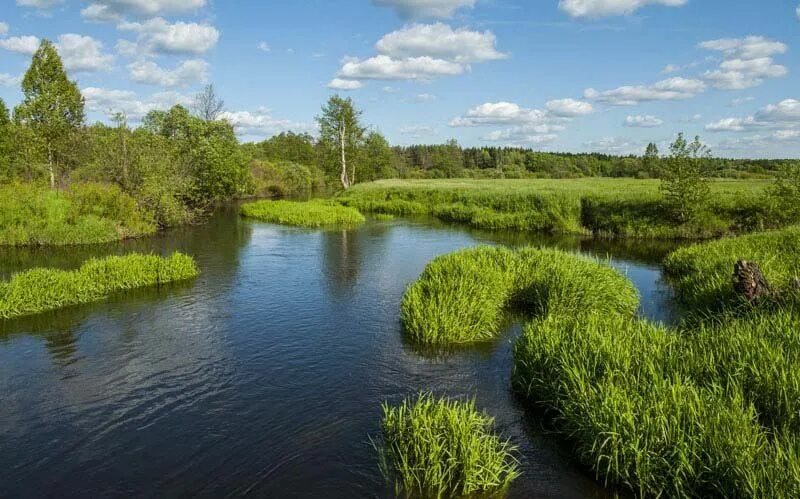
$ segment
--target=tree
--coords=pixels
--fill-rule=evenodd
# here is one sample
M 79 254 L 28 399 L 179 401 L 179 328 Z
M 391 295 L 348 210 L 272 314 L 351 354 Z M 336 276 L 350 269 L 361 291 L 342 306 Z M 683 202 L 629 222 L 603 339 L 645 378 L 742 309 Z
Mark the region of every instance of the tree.
M 8 109 L 5 104 L 2 98 L 0 98 L 0 131 L 4 131 L 10 123 L 10 118 Z
M 363 149 L 363 160 L 366 167 L 362 175 L 365 181 L 371 181 L 384 178 L 391 178 L 397 176 L 396 160 L 395 155 L 388 142 L 383 135 L 376 131 L 372 131 L 366 137 Z
M 74 137 L 84 124 L 84 100 L 75 82 L 69 80 L 60 57 L 54 45 L 49 40 L 42 40 L 22 81 L 23 102 L 15 109 L 14 118 L 20 123 L 31 128 L 36 135 L 41 138 L 46 148 L 48 168 L 51 188 L 55 188 L 58 169 L 67 161 L 74 146 Z
M 208 122 L 217 120 L 224 111 L 224 101 L 217 95 L 213 83 L 204 87 L 202 91 L 196 94 L 192 108 L 196 116 L 203 120 Z
M 322 114 L 316 118 L 320 128 L 321 141 L 331 149 L 336 149 L 340 171 L 339 177 L 343 187 L 347 189 L 356 182 L 356 164 L 354 160 L 363 142 L 365 130 L 360 122 L 361 112 L 355 108 L 351 98 L 344 99 L 334 94 L 322 109 Z M 348 171 L 348 161 L 350 161 L 350 171 Z
M 694 142 L 688 143 L 684 137 L 683 133 L 680 133 L 675 141 L 670 146 L 670 157 L 665 163 L 665 167 L 662 173 L 661 189 L 669 208 L 678 222 L 685 223 L 690 221 L 705 207 L 709 194 L 709 184 L 702 174 L 702 162 L 710 158 L 710 151 L 700 140 L 699 136 L 695 137 Z

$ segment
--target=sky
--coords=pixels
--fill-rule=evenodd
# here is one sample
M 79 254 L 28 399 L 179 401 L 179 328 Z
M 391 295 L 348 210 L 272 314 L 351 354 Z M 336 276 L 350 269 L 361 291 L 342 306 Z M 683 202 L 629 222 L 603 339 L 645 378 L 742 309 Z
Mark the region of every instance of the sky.
M 547 151 L 641 154 L 649 141 L 665 151 L 678 132 L 700 136 L 716 156 L 800 159 L 800 0 L 3 0 L 0 8 L 0 95 L 11 108 L 21 100 L 19 83 L 41 38 L 52 39 L 82 92 L 91 121 L 107 121 L 115 112 L 124 112 L 134 124 L 150 110 L 189 104 L 204 84 L 213 83 L 242 141 L 257 141 L 284 131 L 317 133 L 314 119 L 324 102 L 335 92 L 352 98 L 363 113 L 364 122 L 385 135 L 393 144 L 440 143 L 453 138 L 466 146 L 522 146 Z

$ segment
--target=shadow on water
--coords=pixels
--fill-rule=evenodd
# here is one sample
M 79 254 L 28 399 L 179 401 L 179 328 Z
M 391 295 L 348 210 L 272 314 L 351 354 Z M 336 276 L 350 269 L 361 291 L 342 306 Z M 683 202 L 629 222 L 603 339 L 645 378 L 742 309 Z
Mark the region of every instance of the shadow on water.
M 395 492 L 380 473 L 370 439 L 380 433 L 380 406 L 425 391 L 462 398 L 474 397 L 479 407 L 495 417 L 499 431 L 520 446 L 523 474 L 508 491 L 508 497 L 605 497 L 609 495 L 571 456 L 567 448 L 520 405 L 509 388 L 513 341 L 520 332 L 519 317 L 509 315 L 506 335 L 476 347 L 435 352 L 418 349 L 404 338 L 399 320 L 401 296 L 433 257 L 480 244 L 548 246 L 610 258 L 613 264 L 627 273 L 643 294 L 642 316 L 663 318 L 670 298 L 661 282 L 660 256 L 666 249 L 637 244 L 619 245 L 576 238 L 479 231 L 419 219 L 368 223 L 355 229 L 310 231 L 240 220 L 235 206 L 221 209 L 205 225 L 172 230 L 156 237 L 107 246 L 60 249 L 15 249 L 0 253 L 0 276 L 37 266 L 76 268 L 88 257 L 139 251 L 165 254 L 179 250 L 196 257 L 202 273 L 197 280 L 183 284 L 119 294 L 100 302 L 0 324 L 0 498 L 36 495 L 171 496 L 250 495 L 272 497 L 387 497 Z

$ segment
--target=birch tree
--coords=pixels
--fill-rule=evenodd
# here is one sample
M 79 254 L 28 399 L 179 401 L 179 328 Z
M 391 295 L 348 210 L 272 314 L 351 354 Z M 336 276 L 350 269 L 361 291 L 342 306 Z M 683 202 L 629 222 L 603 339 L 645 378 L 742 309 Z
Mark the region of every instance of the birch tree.
M 16 121 L 30 128 L 42 141 L 46 149 L 48 171 L 51 188 L 55 188 L 57 174 L 75 146 L 72 140 L 84 123 L 84 100 L 75 82 L 69 80 L 61 59 L 54 45 L 49 40 L 42 40 L 22 81 L 23 102 L 15 109 L 14 117 Z
M 365 128 L 360 124 L 361 111 L 357 110 L 351 98 L 344 99 L 337 95 L 333 95 L 322 109 L 322 114 L 316 118 L 320 127 L 321 141 L 329 147 L 336 151 L 337 161 L 339 165 L 339 177 L 343 188 L 347 189 L 356 183 L 356 156 L 364 141 Z

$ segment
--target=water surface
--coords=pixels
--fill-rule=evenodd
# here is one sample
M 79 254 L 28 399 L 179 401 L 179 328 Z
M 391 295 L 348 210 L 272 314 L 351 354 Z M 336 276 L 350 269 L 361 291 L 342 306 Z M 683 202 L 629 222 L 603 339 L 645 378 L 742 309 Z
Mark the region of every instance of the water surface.
M 193 282 L 117 295 L 108 301 L 0 324 L 0 497 L 57 496 L 241 496 L 354 498 L 392 496 L 393 489 L 381 476 L 369 437 L 378 435 L 382 401 L 397 402 L 420 391 L 475 398 L 479 407 L 496 417 L 498 430 L 521 448 L 523 474 L 515 483 L 508 497 L 607 497 L 587 471 L 573 462 L 567 447 L 521 407 L 509 389 L 512 342 L 518 326 L 491 344 L 442 356 L 422 355 L 404 341 L 397 315 L 403 291 L 435 256 L 478 244 L 545 245 L 607 257 L 636 284 L 643 296 L 642 316 L 668 321 L 670 296 L 658 263 L 670 246 L 633 244 L 625 246 L 567 238 L 475 231 L 426 220 L 371 222 L 355 230 L 314 231 L 243 221 L 232 208 L 219 211 L 205 225 L 175 230 L 151 239 L 80 249 L 0 249 L 0 277 L 35 266 L 75 268 L 88 257 L 145 250 L 166 254 L 179 249 L 196 257 L 203 275 Z

